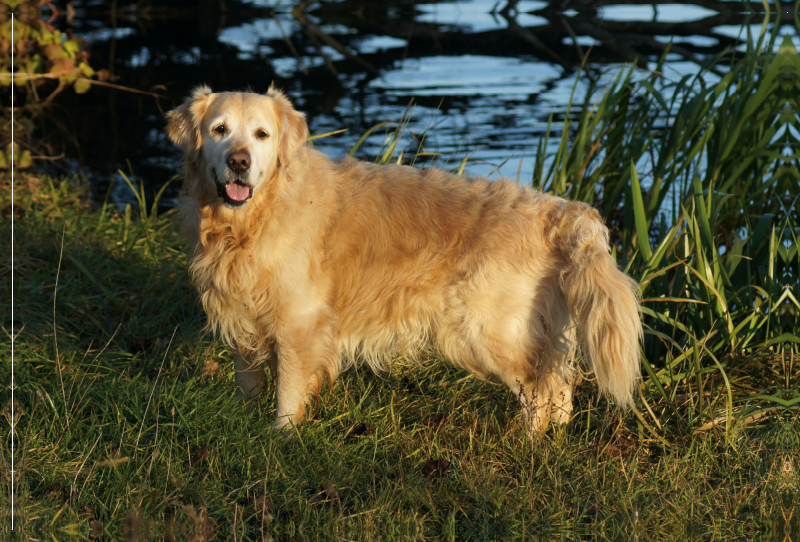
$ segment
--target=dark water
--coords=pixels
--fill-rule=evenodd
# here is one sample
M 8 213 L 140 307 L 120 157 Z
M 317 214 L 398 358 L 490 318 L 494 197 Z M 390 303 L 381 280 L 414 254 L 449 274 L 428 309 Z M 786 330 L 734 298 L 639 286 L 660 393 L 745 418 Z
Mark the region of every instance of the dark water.
M 602 81 L 636 58 L 644 76 L 671 39 L 674 44 L 664 73 L 673 79 L 700 71 L 700 63 L 728 47 L 736 48 L 748 24 L 757 34 L 762 20 L 760 2 L 746 10 L 744 2 L 709 1 L 652 3 L 575 0 L 499 2 L 492 0 L 441 2 L 350 0 L 320 4 L 261 0 L 141 1 L 135 4 L 119 1 L 75 0 L 73 16 L 68 19 L 66 5 L 56 3 L 58 28 L 88 40 L 93 67 L 109 69 L 116 84 L 159 94 L 161 98 L 95 86 L 84 96 L 65 92 L 44 129 L 56 148 L 60 145 L 71 159 L 69 167 L 84 172 L 92 181 L 94 197 L 101 201 L 108 191 L 115 202 L 132 201 L 127 187 L 115 172 L 120 168 L 153 193 L 177 172 L 180 153 L 165 137 L 163 113 L 179 104 L 192 87 L 205 82 L 215 90 L 266 90 L 272 81 L 289 94 L 298 109 L 306 112 L 312 135 L 342 129 L 347 132 L 315 141 L 317 149 L 341 157 L 368 128 L 383 121 L 399 121 L 408 109 L 411 134 L 420 135 L 430 126 L 424 150 L 441 153 L 439 165 L 455 166 L 469 154 L 469 173 L 501 174 L 529 182 L 533 169 L 533 155 L 551 114 L 562 119 L 572 92 L 581 100 L 592 78 Z M 361 148 L 357 156 L 374 160 L 384 139 L 379 130 Z M 798 43 L 792 14 L 785 10 L 778 25 Z M 580 61 L 591 48 L 586 69 L 578 78 Z M 178 190 L 176 182 L 167 192 L 167 205 Z M 402 144 L 414 150 L 414 138 L 408 134 Z

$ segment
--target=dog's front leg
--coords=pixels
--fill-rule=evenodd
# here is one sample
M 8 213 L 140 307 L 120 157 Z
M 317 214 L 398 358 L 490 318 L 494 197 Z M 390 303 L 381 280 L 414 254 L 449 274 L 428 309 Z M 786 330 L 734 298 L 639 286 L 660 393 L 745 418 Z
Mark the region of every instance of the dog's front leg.
M 264 385 L 265 371 L 263 362 L 254 362 L 247 359 L 240 353 L 234 354 L 235 376 L 235 397 L 239 400 L 247 400 L 252 399 L 258 396 L 262 390 Z M 252 403 L 248 403 L 246 407 L 248 410 L 252 409 Z
M 283 430 L 301 421 L 305 413 L 306 403 L 310 395 L 318 395 L 326 379 L 332 383 L 339 374 L 339 362 L 331 327 L 329 323 L 321 319 L 315 325 L 308 328 L 286 330 L 282 333 L 277 346 L 277 415 L 275 425 L 276 430 Z

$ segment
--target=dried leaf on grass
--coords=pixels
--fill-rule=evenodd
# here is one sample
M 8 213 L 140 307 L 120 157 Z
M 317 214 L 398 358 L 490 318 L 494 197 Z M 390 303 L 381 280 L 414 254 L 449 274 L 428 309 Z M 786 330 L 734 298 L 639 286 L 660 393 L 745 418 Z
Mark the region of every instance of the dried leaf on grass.
M 92 538 L 97 538 L 103 535 L 103 523 L 98 520 L 91 520 L 89 526 L 90 524 L 90 531 L 89 536 Z
M 632 439 L 623 436 L 619 436 L 614 443 L 607 446 L 604 453 L 607 457 L 612 458 L 620 457 L 624 459 L 628 458 L 636 447 L 636 442 Z
M 209 359 L 211 360 L 206 361 L 204 365 L 202 370 L 203 376 L 210 378 L 214 377 L 218 374 L 220 369 L 220 365 L 218 361 L 213 359 Z
M 253 504 L 254 511 L 258 513 L 265 513 L 274 514 L 274 505 L 270 497 L 266 495 L 262 495 L 255 497 Z

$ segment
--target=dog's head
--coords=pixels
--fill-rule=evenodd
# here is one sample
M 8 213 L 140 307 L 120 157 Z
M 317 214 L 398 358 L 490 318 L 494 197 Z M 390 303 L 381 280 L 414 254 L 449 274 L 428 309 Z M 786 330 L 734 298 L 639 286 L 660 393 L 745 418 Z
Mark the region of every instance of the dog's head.
M 283 93 L 271 86 L 267 94 L 245 93 L 213 93 L 206 85 L 195 89 L 185 103 L 167 114 L 168 121 L 167 132 L 171 140 L 184 150 L 187 163 L 198 168 L 204 190 L 216 190 L 220 202 L 230 208 L 242 207 L 278 170 L 289 166 L 293 155 L 308 137 L 308 130 L 304 115 L 296 111 Z

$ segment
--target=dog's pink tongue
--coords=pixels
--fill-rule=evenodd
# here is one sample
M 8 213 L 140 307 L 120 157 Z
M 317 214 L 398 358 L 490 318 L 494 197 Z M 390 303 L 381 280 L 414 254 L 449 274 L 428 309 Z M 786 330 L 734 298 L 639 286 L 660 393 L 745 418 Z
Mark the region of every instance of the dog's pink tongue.
M 238 184 L 234 183 L 230 183 L 225 186 L 226 192 L 229 198 L 235 201 L 242 201 L 246 200 L 249 196 L 249 188 L 245 186 Z

